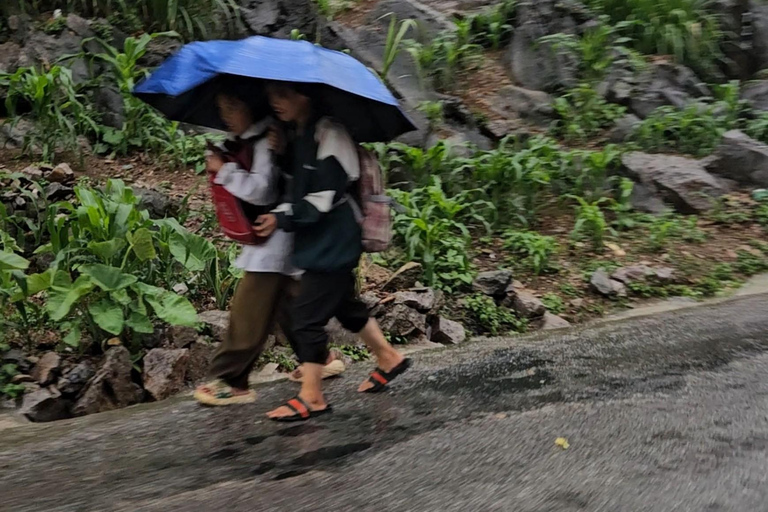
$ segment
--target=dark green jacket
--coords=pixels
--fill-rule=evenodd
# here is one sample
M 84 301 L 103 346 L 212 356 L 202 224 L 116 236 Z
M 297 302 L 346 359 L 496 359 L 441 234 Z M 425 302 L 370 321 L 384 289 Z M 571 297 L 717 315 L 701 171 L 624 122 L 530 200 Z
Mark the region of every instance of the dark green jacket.
M 281 206 L 276 213 L 279 228 L 295 234 L 293 264 L 300 269 L 317 272 L 333 272 L 356 268 L 362 253 L 362 233 L 350 203 L 345 199 L 350 188 L 348 175 L 337 159 L 333 155 L 318 162 L 318 144 L 315 137 L 316 122 L 302 134 L 297 135 L 289 149 L 289 173 L 292 177 L 289 193 L 290 204 Z

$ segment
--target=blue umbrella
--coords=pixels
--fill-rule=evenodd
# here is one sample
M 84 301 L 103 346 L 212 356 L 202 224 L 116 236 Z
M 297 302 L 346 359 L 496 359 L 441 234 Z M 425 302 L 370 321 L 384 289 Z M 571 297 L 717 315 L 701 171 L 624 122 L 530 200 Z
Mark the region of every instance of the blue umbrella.
M 345 125 L 355 139 L 361 142 L 387 141 L 416 128 L 399 106 L 397 100 L 375 74 L 354 58 L 346 54 L 322 48 L 305 41 L 294 41 L 255 36 L 243 40 L 198 42 L 187 44 L 176 54 L 168 59 L 147 78 L 136 86 L 134 94 L 173 120 L 221 129 L 223 124 L 217 112 L 214 99 L 223 81 L 245 80 L 241 87 L 253 88 L 251 105 L 259 116 L 270 112 L 262 88 L 264 81 L 278 81 L 311 84 L 312 95 L 321 114 L 331 116 Z

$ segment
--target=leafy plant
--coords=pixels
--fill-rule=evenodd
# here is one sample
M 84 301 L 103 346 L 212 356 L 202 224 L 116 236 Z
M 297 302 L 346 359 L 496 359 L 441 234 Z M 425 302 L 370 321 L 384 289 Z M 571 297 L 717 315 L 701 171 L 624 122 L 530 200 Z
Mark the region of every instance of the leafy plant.
M 482 294 L 476 294 L 464 298 L 463 305 L 469 318 L 479 334 L 488 333 L 494 336 L 511 332 L 524 332 L 527 326 L 526 322 L 514 315 L 511 311 L 496 304 L 493 299 Z
M 468 24 L 464 21 L 457 20 L 457 31 L 444 31 L 427 42 L 410 41 L 407 49 L 413 60 L 423 84 L 430 80 L 435 89 L 439 91 L 453 91 L 459 81 L 460 75 L 473 68 L 478 61 L 481 47 L 470 41 L 471 36 Z
M 11 399 L 15 399 L 19 397 L 24 393 L 25 389 L 24 385 L 11 383 L 13 378 L 19 373 L 16 365 L 12 364 L 5 364 L 0 367 L 0 397 L 6 397 Z
M 535 232 L 527 231 L 507 231 L 504 236 L 504 248 L 510 250 L 516 255 L 522 257 L 524 262 L 532 269 L 534 273 L 539 274 L 546 272 L 552 269 L 551 260 L 558 250 L 558 245 L 556 241 L 553 237 L 545 236 Z
M 439 101 L 424 101 L 419 104 L 417 108 L 421 112 L 426 116 L 429 126 L 430 131 L 434 132 L 444 121 L 444 112 L 443 103 Z
M 504 0 L 495 4 L 492 8 L 487 11 L 469 16 L 467 20 L 471 34 L 471 42 L 486 48 L 490 48 L 496 50 L 511 39 L 516 12 L 516 0 Z
M 747 251 L 742 250 L 737 252 L 738 256 L 737 262 L 734 265 L 734 269 L 738 272 L 746 276 L 751 276 L 768 271 L 768 259 L 767 257 Z
M 609 209 L 614 213 L 615 219 L 613 224 L 617 229 L 626 230 L 634 228 L 636 224 L 632 215 L 633 209 L 631 199 L 634 188 L 634 182 L 627 178 L 623 178 L 619 181 L 617 198 L 609 205 Z
M 544 295 L 541 300 L 544 305 L 548 311 L 556 315 L 559 315 L 565 312 L 566 308 L 564 303 L 561 297 L 554 293 L 549 293 Z
M 591 240 L 594 250 L 602 250 L 604 243 L 604 237 L 609 228 L 602 209 L 599 205 L 612 201 L 607 198 L 602 198 L 590 203 L 582 197 L 574 196 L 568 196 L 577 202 L 576 209 L 577 213 L 575 225 L 571 233 L 571 237 L 577 240 L 586 235 Z
M 653 152 L 676 152 L 698 156 L 705 156 L 711 153 L 720 141 L 724 132 L 730 128 L 714 107 L 697 103 L 693 103 L 681 110 L 669 106 L 659 107 L 639 125 L 632 138 L 643 150 Z
M 679 227 L 676 221 L 669 217 L 660 217 L 653 221 L 649 226 L 648 247 L 651 251 L 660 252 L 666 248 L 669 237 L 674 236 L 678 233 Z
M 71 70 L 57 65 L 44 72 L 34 68 L 21 68 L 12 74 L 0 75 L 0 87 L 7 87 L 6 107 L 11 115 L 11 126 L 15 127 L 21 121 L 27 119 L 33 123 L 33 128 L 24 134 L 23 149 L 25 153 L 31 154 L 38 150 L 42 153 L 41 157 L 44 162 L 53 162 L 58 151 L 82 152 L 78 140 L 78 135 L 89 135 L 97 132 L 96 116 L 86 103 L 83 95 L 73 80 Z
M 386 80 L 389 74 L 391 68 L 403 48 L 404 39 L 408 32 L 417 26 L 415 21 L 411 19 L 402 20 L 398 22 L 397 16 L 393 13 L 389 13 L 384 17 L 390 17 L 390 23 L 385 44 L 382 69 L 382 77 Z
M 553 135 L 562 137 L 568 141 L 585 141 L 599 134 L 604 130 L 614 125 L 625 113 L 625 108 L 605 101 L 594 88 L 587 84 L 581 84 L 554 101 L 554 107 L 559 119 L 552 124 L 551 131 Z

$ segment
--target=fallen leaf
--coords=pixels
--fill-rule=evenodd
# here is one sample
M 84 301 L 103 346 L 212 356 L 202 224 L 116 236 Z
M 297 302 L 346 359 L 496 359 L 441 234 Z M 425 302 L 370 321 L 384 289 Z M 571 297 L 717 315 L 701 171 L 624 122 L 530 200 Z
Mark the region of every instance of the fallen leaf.
M 618 245 L 614 243 L 608 242 L 606 242 L 605 245 L 608 248 L 613 252 L 615 256 L 619 257 L 623 257 L 626 256 L 626 252 Z
M 570 446 L 570 445 L 567 439 L 562 437 L 560 437 L 555 440 L 555 445 L 560 446 L 563 450 L 567 450 Z
M 118 346 L 122 345 L 122 343 L 120 339 L 116 337 L 115 337 L 108 340 L 107 343 L 108 346 Z

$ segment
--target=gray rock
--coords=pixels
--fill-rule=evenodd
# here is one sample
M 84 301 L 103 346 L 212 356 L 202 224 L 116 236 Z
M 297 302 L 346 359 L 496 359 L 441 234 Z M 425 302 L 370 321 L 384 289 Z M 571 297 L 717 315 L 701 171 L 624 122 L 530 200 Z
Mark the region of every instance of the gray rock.
M 768 80 L 756 80 L 754 81 L 746 82 L 741 89 L 741 99 L 747 101 L 752 108 L 761 111 L 768 111 Z
M 38 166 L 33 164 L 28 166 L 21 171 L 21 173 L 33 180 L 38 180 L 43 178 L 44 174 L 43 170 Z
M 425 288 L 421 290 L 415 291 L 396 292 L 395 297 L 394 304 L 402 304 L 410 308 L 412 308 L 422 313 L 428 313 L 436 307 L 438 300 L 438 295 L 433 288 Z
M 213 339 L 220 342 L 225 340 L 227 331 L 229 327 L 229 311 L 214 310 L 210 310 L 199 313 L 198 317 L 199 321 L 206 325 L 210 330 Z
M 178 204 L 174 201 L 165 193 L 152 189 L 147 189 L 134 186 L 133 191 L 140 200 L 139 204 L 140 208 L 145 209 L 149 212 L 151 218 L 155 219 L 159 219 L 171 216 L 175 216 L 178 212 Z
M 676 274 L 674 269 L 667 267 L 658 267 L 653 270 L 653 274 L 656 280 L 662 282 L 673 282 L 676 278 Z
M 713 155 L 706 160 L 705 166 L 706 170 L 716 175 L 736 182 L 742 185 L 768 187 L 768 146 L 749 137 L 740 131 L 732 130 L 725 133 L 720 144 Z
M 662 199 L 654 189 L 640 183 L 635 183 L 630 198 L 630 203 L 633 209 L 639 212 L 657 215 L 663 213 L 669 209 Z
M 132 380 L 131 374 L 133 367 L 129 351 L 124 347 L 119 346 L 108 349 L 100 366 L 95 375 L 87 384 L 74 406 L 73 413 L 77 416 L 96 413 L 117 409 L 138 403 L 142 398 L 143 392 Z
M 637 152 L 632 152 L 624 155 L 622 159 L 624 170 L 628 176 L 653 190 L 682 213 L 698 213 L 710 210 L 714 203 L 714 198 L 721 196 L 725 193 L 725 189 L 719 181 L 705 170 L 701 161 L 672 155 L 654 155 Z
M 395 336 L 406 337 L 417 334 L 425 334 L 427 330 L 427 320 L 425 315 L 409 307 L 402 304 L 396 304 L 384 314 L 380 320 L 381 329 L 385 332 Z
M 72 196 L 73 192 L 72 188 L 59 183 L 53 182 L 55 183 L 49 183 L 44 189 L 44 195 L 48 201 L 58 201 L 66 199 Z
M 524 290 L 519 290 L 514 293 L 511 303 L 512 304 L 512 308 L 521 318 L 534 318 L 543 316 L 547 311 L 542 301 L 529 292 Z
M 47 176 L 48 181 L 55 183 L 59 183 L 64 184 L 71 183 L 75 178 L 75 174 L 69 165 L 65 163 L 61 163 L 54 168 Z
M 636 282 L 643 281 L 649 277 L 654 275 L 654 270 L 645 265 L 634 265 L 632 266 L 619 268 L 610 276 L 613 280 L 618 281 L 626 285 Z
M 25 395 L 19 412 L 32 422 L 49 422 L 64 419 L 71 417 L 70 406 L 71 408 L 71 402 L 62 397 L 61 393 L 53 386 L 47 388 L 43 388 Z
M 607 297 L 625 297 L 627 294 L 626 288 L 624 284 L 610 278 L 604 269 L 599 269 L 593 273 L 590 280 L 590 284 L 595 291 L 600 294 Z
M 465 328 L 462 324 L 442 317 L 436 317 L 431 326 L 432 330 L 430 340 L 434 342 L 448 345 L 459 344 L 465 341 L 467 337 Z
M 15 72 L 18 68 L 18 62 L 22 52 L 23 51 L 20 45 L 12 41 L 0 44 L 0 74 L 10 74 Z
M 413 262 L 409 262 L 404 265 L 393 274 L 387 282 L 383 285 L 383 289 L 387 291 L 393 291 L 409 289 L 414 287 L 423 274 L 423 268 L 419 263 Z
M 168 331 L 168 335 L 171 343 L 174 347 L 179 349 L 186 348 L 196 342 L 198 338 L 198 334 L 196 329 L 192 327 L 180 326 L 171 326 Z
M 144 369 L 143 374 L 145 390 L 156 400 L 163 400 L 177 393 L 183 389 L 186 375 L 189 353 L 188 349 L 153 349 L 148 352 L 144 358 Z
M 623 143 L 630 139 L 630 138 L 638 127 L 643 121 L 634 114 L 627 114 L 616 122 L 614 126 L 610 131 L 608 136 L 611 143 Z
M 752 36 L 752 49 L 751 53 L 754 59 L 755 69 L 760 70 L 768 68 L 768 5 L 761 2 L 751 1 L 749 8 L 751 20 Z
M 61 358 L 56 352 L 46 352 L 39 360 L 33 369 L 31 374 L 35 381 L 36 381 L 43 386 L 53 382 L 56 378 L 60 368 Z
M 714 0 L 708 4 L 708 9 L 714 13 L 718 20 L 719 27 L 724 37 L 720 40 L 720 48 L 725 55 L 720 65 L 725 67 L 727 77 L 746 80 L 757 70 L 756 65 L 755 52 L 747 37 L 743 37 L 751 28 L 750 18 L 752 13 L 749 12 L 750 7 L 760 4 L 751 0 Z
M 116 88 L 107 86 L 98 88 L 93 94 L 91 100 L 96 110 L 102 114 L 101 119 L 103 125 L 121 130 L 125 121 L 124 102 L 122 95 Z
M 537 322 L 537 328 L 541 330 L 550 330 L 566 328 L 570 327 L 571 325 L 569 322 L 562 318 L 547 311 L 542 318 Z
M 25 353 L 18 349 L 11 349 L 3 353 L 0 359 L 3 364 L 11 364 L 16 366 L 19 372 L 24 373 L 28 373 L 32 368 L 32 364 Z
M 218 344 L 207 343 L 204 339 L 200 338 L 188 348 L 189 354 L 186 372 L 186 380 L 194 385 L 205 380 L 208 376 L 210 362 L 218 347 Z
M 63 394 L 70 395 L 77 395 L 84 387 L 88 381 L 94 376 L 96 371 L 92 364 L 87 361 L 83 361 L 70 370 L 64 373 L 62 378 L 58 382 L 57 387 Z
M 546 125 L 550 123 L 553 117 L 554 111 L 552 106 L 553 98 L 548 94 L 542 91 L 532 90 L 510 85 L 504 87 L 499 90 L 495 98 L 492 100 L 491 109 L 500 115 L 506 118 L 514 118 L 518 117 L 536 123 Z
M 358 345 L 359 341 L 359 336 L 357 333 L 353 333 L 347 330 L 334 318 L 328 324 L 325 328 L 326 332 L 328 335 L 330 344 L 340 346 Z
M 563 2 L 555 0 L 522 1 L 517 7 L 515 30 L 507 58 L 513 79 L 525 87 L 531 89 L 552 92 L 564 87 L 569 88 L 575 85 L 578 60 L 572 52 L 559 51 L 551 45 L 539 42 L 543 37 L 556 34 L 576 34 L 576 29 L 580 22 L 575 18 L 576 2 Z
M 498 270 L 479 273 L 472 284 L 472 288 L 476 291 L 492 297 L 502 297 L 506 295 L 507 289 L 513 278 L 512 272 L 508 270 Z

